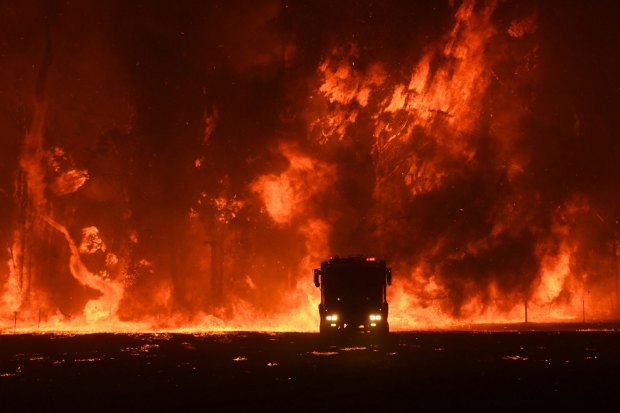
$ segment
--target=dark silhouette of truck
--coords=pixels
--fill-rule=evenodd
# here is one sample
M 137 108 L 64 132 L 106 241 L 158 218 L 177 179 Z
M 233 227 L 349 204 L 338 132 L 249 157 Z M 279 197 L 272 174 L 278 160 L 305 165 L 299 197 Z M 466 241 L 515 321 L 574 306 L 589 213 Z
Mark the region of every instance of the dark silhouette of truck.
M 389 330 L 388 316 L 387 287 L 392 281 L 391 269 L 386 267 L 386 261 L 364 256 L 354 256 L 345 258 L 334 257 L 321 263 L 321 269 L 314 269 L 314 285 L 321 288 L 321 301 L 319 305 L 320 325 L 320 334 L 326 336 L 332 334 L 338 334 L 345 331 L 358 331 L 369 333 L 387 334 Z

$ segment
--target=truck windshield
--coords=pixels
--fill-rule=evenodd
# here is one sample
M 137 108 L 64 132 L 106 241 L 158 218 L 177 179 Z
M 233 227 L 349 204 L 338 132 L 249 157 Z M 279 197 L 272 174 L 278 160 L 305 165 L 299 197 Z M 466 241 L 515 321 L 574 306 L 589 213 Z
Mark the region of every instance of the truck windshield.
M 353 304 L 360 303 L 366 303 L 376 305 L 381 305 L 383 301 L 383 289 L 385 273 L 378 268 L 358 267 L 342 267 L 328 268 L 323 277 L 323 282 L 324 296 L 327 304 L 332 305 L 338 303 L 344 304 L 349 303 Z

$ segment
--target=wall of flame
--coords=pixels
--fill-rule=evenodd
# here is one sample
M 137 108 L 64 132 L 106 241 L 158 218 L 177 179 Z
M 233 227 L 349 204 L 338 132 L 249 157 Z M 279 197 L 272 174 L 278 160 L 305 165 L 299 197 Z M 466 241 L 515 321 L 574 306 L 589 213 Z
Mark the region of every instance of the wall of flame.
M 330 255 L 367 254 L 388 259 L 396 278 L 389 295 L 393 329 L 452 327 L 471 323 L 524 321 L 526 306 L 529 321 L 617 319 L 620 314 L 618 261 L 620 254 L 620 145 L 617 138 L 620 103 L 617 12 L 601 3 L 453 1 L 443 2 L 189 2 L 161 5 L 146 1 L 79 2 L 34 1 L 0 5 L 0 106 L 0 233 L 3 263 L 0 267 L 0 331 L 288 330 L 313 331 L 317 324 L 318 291 L 312 286 L 311 271 Z

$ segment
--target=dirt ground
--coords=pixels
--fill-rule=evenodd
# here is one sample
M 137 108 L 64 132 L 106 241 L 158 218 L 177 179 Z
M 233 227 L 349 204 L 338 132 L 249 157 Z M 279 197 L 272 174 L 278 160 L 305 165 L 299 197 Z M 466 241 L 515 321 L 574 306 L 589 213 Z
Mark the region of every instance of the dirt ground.
M 432 411 L 478 410 L 491 411 L 539 411 L 545 408 L 592 411 L 618 411 L 620 403 L 620 331 L 600 331 L 413 332 L 391 333 L 383 343 L 363 335 L 325 343 L 317 334 L 281 333 L 180 334 L 0 335 L 0 411 L 298 411 Z

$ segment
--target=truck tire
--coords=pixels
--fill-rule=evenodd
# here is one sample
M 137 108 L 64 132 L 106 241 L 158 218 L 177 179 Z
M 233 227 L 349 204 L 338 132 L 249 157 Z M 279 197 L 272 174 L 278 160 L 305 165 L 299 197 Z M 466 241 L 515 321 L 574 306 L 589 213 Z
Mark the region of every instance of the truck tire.
M 330 327 L 325 321 L 321 321 L 320 324 L 320 334 L 323 336 L 328 336 L 332 334 L 333 332 L 333 328 Z

